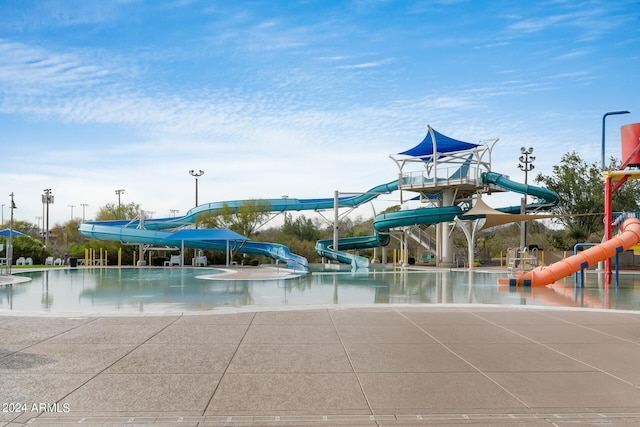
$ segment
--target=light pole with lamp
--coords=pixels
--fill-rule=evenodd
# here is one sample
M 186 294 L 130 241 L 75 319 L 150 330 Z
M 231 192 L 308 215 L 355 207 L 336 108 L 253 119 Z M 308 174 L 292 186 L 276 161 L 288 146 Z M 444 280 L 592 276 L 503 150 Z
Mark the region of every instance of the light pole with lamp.
M 118 206 L 117 211 L 118 219 L 122 219 L 119 217 L 122 216 L 121 213 L 121 196 L 125 191 L 125 189 L 119 189 L 115 190 L 115 193 L 118 197 Z
M 610 176 L 605 178 L 604 199 L 605 206 L 604 207 L 604 220 L 605 226 L 604 241 L 607 241 L 611 239 L 612 229 L 612 218 L 613 214 L 612 209 L 612 180 Z M 602 137 L 601 170 L 605 171 L 605 118 L 611 115 L 616 115 L 629 114 L 630 112 L 626 110 L 622 110 L 620 111 L 615 111 L 604 113 L 602 120 Z M 611 277 L 612 273 L 611 268 L 611 258 L 607 258 L 604 260 L 605 280 L 605 285 L 609 285 L 611 282 Z
M 195 206 L 198 206 L 198 178 L 204 174 L 204 171 L 200 170 L 198 171 L 190 170 L 189 173 L 191 176 L 195 177 Z
M 44 190 L 44 194 L 42 195 L 43 209 L 46 204 L 46 214 L 45 218 L 46 224 L 46 229 L 44 233 L 45 243 L 45 247 L 48 247 L 49 237 L 49 205 L 54 203 L 54 197 L 51 193 L 52 190 L 49 188 Z
M 4 225 L 4 208 L 5 204 L 1 204 L 2 214 L 1 220 L 1 224 L 0 225 Z
M 197 172 L 194 170 L 189 170 L 189 174 L 195 178 L 195 205 L 197 208 L 198 204 L 198 178 L 204 174 L 204 170 L 198 170 Z M 197 250 L 198 249 L 194 248 L 194 253 L 193 257 L 192 264 L 195 262 L 197 255 Z M 193 225 L 197 229 L 198 227 L 197 222 Z
M 73 220 L 73 210 L 75 206 L 76 205 L 68 205 L 68 207 L 70 207 L 71 212 L 70 219 Z
M 614 115 L 629 114 L 630 112 L 626 110 L 621 110 L 623 111 L 616 111 L 608 112 L 603 115 L 602 122 L 602 138 L 601 169 L 603 172 L 605 169 L 605 120 L 607 116 Z
M 118 197 L 118 209 L 120 209 L 121 205 L 121 196 L 125 191 L 125 189 L 119 189 L 115 190 L 115 193 Z
M 10 210 L 11 214 L 10 215 L 10 219 L 9 234 L 8 238 L 6 256 L 7 254 L 7 267 L 8 273 L 10 276 L 12 266 L 13 258 L 12 260 L 13 254 L 13 247 L 12 243 L 13 237 L 13 211 L 16 207 L 14 201 L 14 194 L 13 191 L 10 195 L 11 199 Z
M 526 192 L 528 188 L 528 172 L 534 169 L 533 161 L 535 160 L 535 157 L 531 155 L 533 153 L 534 149 L 530 147 L 528 150 L 524 147 L 521 147 L 521 156 L 519 157 L 519 161 L 518 168 L 525 172 L 525 178 L 524 182 L 525 186 L 525 192 L 523 195 L 521 209 L 521 214 L 526 215 L 527 194 Z M 527 221 L 521 221 L 521 240 L 521 250 L 525 251 L 526 243 Z
M 85 208 L 90 205 L 85 203 L 81 203 L 82 209 L 82 222 L 85 222 Z

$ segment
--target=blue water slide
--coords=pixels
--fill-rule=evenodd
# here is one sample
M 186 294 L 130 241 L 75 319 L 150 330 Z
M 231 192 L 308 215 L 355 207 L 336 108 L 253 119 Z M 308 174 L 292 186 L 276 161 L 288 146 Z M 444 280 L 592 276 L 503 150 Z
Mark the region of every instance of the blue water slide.
M 368 236 L 338 239 L 338 250 L 333 249 L 333 240 L 321 240 L 316 243 L 316 251 L 319 255 L 345 263 L 350 264 L 356 268 L 368 268 L 370 264 L 370 259 L 345 252 L 345 250 L 373 248 L 380 246 L 386 246 L 390 241 L 389 230 L 400 227 L 453 221 L 456 216 L 460 216 L 464 213 L 461 208 L 457 206 L 422 208 L 379 214 L 374 219 L 375 236 Z
M 503 189 L 521 194 L 531 195 L 539 199 L 539 201 L 526 206 L 527 211 L 537 210 L 541 208 L 549 208 L 558 204 L 559 198 L 558 194 L 545 188 L 531 185 L 524 184 L 512 181 L 505 176 L 495 172 L 484 172 L 482 176 L 483 183 L 495 185 Z M 521 213 L 521 206 L 520 205 L 496 209 L 505 213 Z
M 155 230 L 130 228 L 114 225 L 110 222 L 84 223 L 80 225 L 80 232 L 83 236 L 99 240 L 113 240 L 125 243 L 163 245 L 179 247 L 183 246 L 189 248 L 208 249 L 226 252 L 228 242 L 230 250 L 236 250 L 240 252 L 265 256 L 285 262 L 290 269 L 307 272 L 309 268 L 307 258 L 291 253 L 288 247 L 280 244 L 263 242 L 247 241 L 203 240 L 183 240 L 171 239 L 177 233 Z M 128 225 L 128 221 L 113 221 L 113 223 L 124 223 Z
M 447 207 L 421 208 L 382 214 L 375 217 L 374 222 L 374 228 L 379 232 L 384 232 L 390 229 L 399 227 L 424 224 L 426 225 L 444 222 L 449 222 L 454 220 L 456 216 L 460 217 L 465 213 L 459 206 L 449 206 Z M 486 172 L 482 174 L 483 183 L 488 184 L 493 184 L 503 189 L 510 191 L 533 196 L 541 200 L 538 202 L 527 205 L 527 210 L 533 210 L 541 208 L 549 208 L 557 204 L 559 199 L 557 193 L 547 189 L 540 187 L 518 183 L 510 180 L 505 176 L 501 174 L 493 172 Z M 517 205 L 498 209 L 497 210 L 507 213 L 520 213 L 521 206 Z
M 465 212 L 458 206 L 420 208 L 380 214 L 374 218 L 374 228 L 377 234 L 370 236 L 338 239 L 338 251 L 334 250 L 332 240 L 319 240 L 316 245 L 316 251 L 319 255 L 345 263 L 357 268 L 368 268 L 370 261 L 366 258 L 344 252 L 345 250 L 370 248 L 387 245 L 390 239 L 388 233 L 389 229 L 417 225 L 428 225 L 454 221 L 456 217 L 462 217 Z M 483 183 L 495 185 L 505 190 L 533 196 L 539 199 L 539 202 L 527 205 L 527 211 L 549 208 L 557 204 L 559 199 L 558 195 L 554 192 L 541 187 L 523 184 L 512 181 L 502 174 L 491 172 L 487 172 L 482 175 Z M 521 205 L 497 209 L 506 213 L 520 213 Z
M 316 252 L 319 256 L 338 261 L 342 263 L 350 264 L 353 268 L 368 268 L 370 265 L 370 261 L 368 258 L 345 252 L 346 250 L 375 248 L 376 247 L 389 245 L 390 237 L 388 234 L 376 233 L 376 235 L 370 236 L 340 238 L 338 241 L 338 250 L 334 249 L 334 241 L 331 239 L 321 240 L 317 241 L 315 246 Z
M 429 225 L 444 222 L 454 221 L 456 217 L 462 217 L 465 212 L 458 206 L 422 208 L 386 213 L 378 215 L 374 218 L 374 227 L 377 235 L 361 239 L 365 242 L 381 241 L 380 236 L 384 236 L 390 229 L 416 225 Z M 504 175 L 493 172 L 487 172 L 482 174 L 483 184 L 493 184 L 503 189 L 517 193 L 530 195 L 538 198 L 539 202 L 527 205 L 527 210 L 547 209 L 557 204 L 559 199 L 556 192 L 540 187 L 518 183 L 510 180 Z M 521 205 L 496 209 L 506 213 L 520 213 Z M 358 245 L 353 245 L 350 249 L 357 249 Z M 338 248 L 343 249 L 342 244 Z M 364 266 L 365 262 L 360 263 Z
M 456 216 L 462 216 L 465 212 L 458 206 L 443 207 L 423 208 L 393 212 L 377 215 L 374 219 L 375 235 L 371 236 L 342 238 L 338 240 L 338 251 L 333 246 L 333 240 L 319 240 L 316 245 L 316 253 L 326 258 L 349 264 L 356 268 L 369 268 L 369 259 L 344 251 L 385 246 L 390 242 L 388 231 L 394 228 L 416 225 L 426 225 L 453 221 Z M 194 223 L 199 215 L 209 212 L 218 212 L 225 207 L 235 209 L 245 204 L 247 200 L 219 202 L 200 205 L 188 211 L 184 216 L 172 218 L 148 219 L 142 224 L 139 220 L 101 221 L 80 224 L 80 233 L 84 236 L 102 240 L 111 240 L 132 243 L 179 246 L 183 242 L 169 238 L 174 233 L 160 231 L 177 228 Z M 521 184 L 510 180 L 504 175 L 493 172 L 487 172 L 482 175 L 484 184 L 492 184 L 506 190 L 533 196 L 541 201 L 527 205 L 527 210 L 532 210 L 550 207 L 558 203 L 558 196 L 555 192 L 536 186 Z M 273 243 L 245 241 L 241 243 L 234 243 L 234 250 L 244 253 L 263 255 L 285 262 L 293 268 L 308 271 L 308 263 L 306 258 L 294 254 L 285 246 Z M 305 199 L 281 198 L 266 200 L 272 212 L 315 210 L 326 210 L 334 208 L 334 198 Z M 368 202 L 383 194 L 388 194 L 398 189 L 398 180 L 374 187 L 365 193 L 352 196 L 338 198 L 338 207 L 356 207 Z M 227 241 L 199 240 L 201 241 L 183 241 L 186 247 L 220 250 L 226 250 Z M 520 205 L 497 209 L 506 213 L 520 213 Z
M 195 223 L 197 217 L 205 213 L 214 213 L 219 212 L 224 208 L 237 210 L 250 200 L 235 200 L 230 201 L 206 203 L 193 208 L 187 212 L 184 216 L 172 218 L 151 219 L 144 221 L 144 229 L 170 229 Z M 269 211 L 274 212 L 316 210 L 326 210 L 334 208 L 334 198 L 299 199 L 295 198 L 279 198 L 277 199 L 260 199 L 269 205 Z M 373 200 L 382 194 L 388 194 L 398 189 L 398 180 L 379 185 L 364 193 L 351 196 L 338 198 L 338 207 L 356 207 Z M 139 227 L 140 223 L 138 220 L 130 221 L 108 222 L 118 226 L 124 226 L 132 228 Z
M 224 208 L 237 210 L 249 200 L 237 200 L 235 201 L 217 202 L 200 205 L 188 211 L 184 216 L 171 218 L 148 219 L 143 222 L 138 220 L 99 221 L 81 224 L 79 230 L 83 236 L 101 240 L 111 240 L 129 243 L 136 243 L 160 245 L 174 245 L 179 246 L 183 242 L 170 240 L 171 232 L 162 232 L 161 230 L 175 229 L 187 225 L 193 224 L 199 216 L 205 213 L 215 213 L 220 211 Z M 305 258 L 290 252 L 289 248 L 283 245 L 273 243 L 246 241 L 233 249 L 243 253 L 263 255 L 286 262 L 288 266 L 296 269 L 305 268 L 308 272 L 308 262 Z M 270 212 L 300 211 L 309 210 L 325 210 L 334 208 L 334 198 L 301 199 L 292 198 L 266 199 Z M 388 183 L 379 185 L 362 194 L 338 198 L 338 207 L 357 207 L 374 199 L 380 195 L 390 193 L 398 189 L 398 181 L 393 181 Z M 339 251 L 333 251 L 328 247 L 322 256 L 355 265 L 361 265 L 367 259 Z M 184 241 L 185 247 L 219 250 L 226 250 L 226 241 L 199 240 L 199 241 Z M 359 242 L 360 247 L 372 247 L 370 243 Z M 379 241 L 388 245 L 388 241 L 383 239 Z M 354 244 L 350 241 L 349 248 Z

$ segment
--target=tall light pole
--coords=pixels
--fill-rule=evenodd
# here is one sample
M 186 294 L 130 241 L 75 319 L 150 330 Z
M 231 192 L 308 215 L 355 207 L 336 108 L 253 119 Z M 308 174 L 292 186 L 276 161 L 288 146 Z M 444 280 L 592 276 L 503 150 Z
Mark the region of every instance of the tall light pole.
M 604 239 L 606 241 L 611 239 L 612 235 L 612 181 L 610 176 L 605 179 L 604 199 L 605 206 L 604 208 L 605 212 L 604 217 L 605 228 Z M 614 115 L 629 114 L 630 112 L 626 110 L 616 111 L 604 113 L 602 120 L 602 159 L 601 170 L 605 171 L 605 120 L 607 116 Z M 612 272 L 611 269 L 611 258 L 604 259 L 605 281 L 606 286 L 610 284 Z M 626 159 L 622 159 L 623 162 Z
M 519 161 L 518 168 L 525 172 L 525 178 L 524 183 L 526 188 L 528 185 L 528 172 L 534 169 L 533 161 L 536 159 L 531 154 L 533 153 L 534 149 L 530 147 L 530 148 L 521 147 L 521 156 L 519 157 Z M 521 248 L 523 251 L 526 247 L 526 234 L 527 222 L 522 220 L 521 225 Z M 521 207 L 521 214 L 526 215 L 527 194 L 525 188 L 525 192 L 523 195 Z
M 86 221 L 85 220 L 85 208 L 90 205 L 85 203 L 81 203 L 82 209 L 82 222 Z
M 70 206 L 71 213 L 70 217 L 72 221 L 73 219 L 73 208 L 76 206 L 74 205 L 68 205 L 69 208 Z
M 45 217 L 46 225 L 46 229 L 44 233 L 45 241 L 45 247 L 48 247 L 49 235 L 49 205 L 54 203 L 54 197 L 51 193 L 52 189 L 44 189 L 44 194 L 42 195 L 43 209 L 46 204 L 46 213 Z
M 13 260 L 13 247 L 12 243 L 13 235 L 13 211 L 16 207 L 14 201 L 14 194 L 13 191 L 10 195 L 11 199 L 10 210 L 11 214 L 10 215 L 10 221 L 9 234 L 8 238 L 6 256 L 7 254 L 7 264 L 8 274 L 11 274 L 11 268 Z
M 120 219 L 121 213 L 121 195 L 126 191 L 123 189 L 118 189 L 114 191 L 116 192 L 115 193 L 118 197 L 118 204 L 117 213 L 118 219 Z
M 0 225 L 4 225 L 4 208 L 5 204 L 1 204 L 2 214 L 1 220 L 1 224 Z
M 200 170 L 197 172 L 193 170 L 189 170 L 189 174 L 195 177 L 195 206 L 198 206 L 198 177 L 202 176 L 204 173 L 204 171 Z
M 118 209 L 120 209 L 121 203 L 121 196 L 125 191 L 125 189 L 118 189 L 114 191 L 116 192 L 115 193 L 118 197 Z
M 601 166 L 601 170 L 603 170 L 604 172 L 605 166 L 605 120 L 607 116 L 614 115 L 629 114 L 630 112 L 626 110 L 621 110 L 623 111 L 616 111 L 608 112 L 603 115 L 602 122 L 602 150 L 601 157 L 602 155 L 601 162 L 602 162 Z

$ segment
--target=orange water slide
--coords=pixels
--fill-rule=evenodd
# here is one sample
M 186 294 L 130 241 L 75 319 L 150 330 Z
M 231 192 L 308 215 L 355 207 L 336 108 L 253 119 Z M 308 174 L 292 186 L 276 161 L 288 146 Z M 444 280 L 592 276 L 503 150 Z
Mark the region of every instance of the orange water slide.
M 605 260 L 627 250 L 640 242 L 640 220 L 635 218 L 629 218 L 622 224 L 620 234 L 600 244 L 551 265 L 538 267 L 521 275 L 516 280 L 517 285 L 534 286 L 546 286 L 583 269 Z

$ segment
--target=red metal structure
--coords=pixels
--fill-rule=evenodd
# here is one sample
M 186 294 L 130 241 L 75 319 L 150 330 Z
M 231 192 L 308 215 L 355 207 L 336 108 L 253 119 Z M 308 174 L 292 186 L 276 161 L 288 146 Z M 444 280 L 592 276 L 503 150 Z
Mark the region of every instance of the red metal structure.
M 611 239 L 613 218 L 612 203 L 612 197 L 616 190 L 629 179 L 640 179 L 640 170 L 624 170 L 628 167 L 632 166 L 636 167 L 640 166 L 640 123 L 635 123 L 626 125 L 621 127 L 621 138 L 623 163 L 618 171 L 607 171 L 603 172 L 605 183 L 604 193 L 605 197 L 605 211 L 604 215 L 605 225 L 605 231 L 604 240 L 607 241 Z M 604 260 L 605 267 L 605 284 L 609 285 L 611 282 L 612 271 L 611 270 L 611 257 Z

